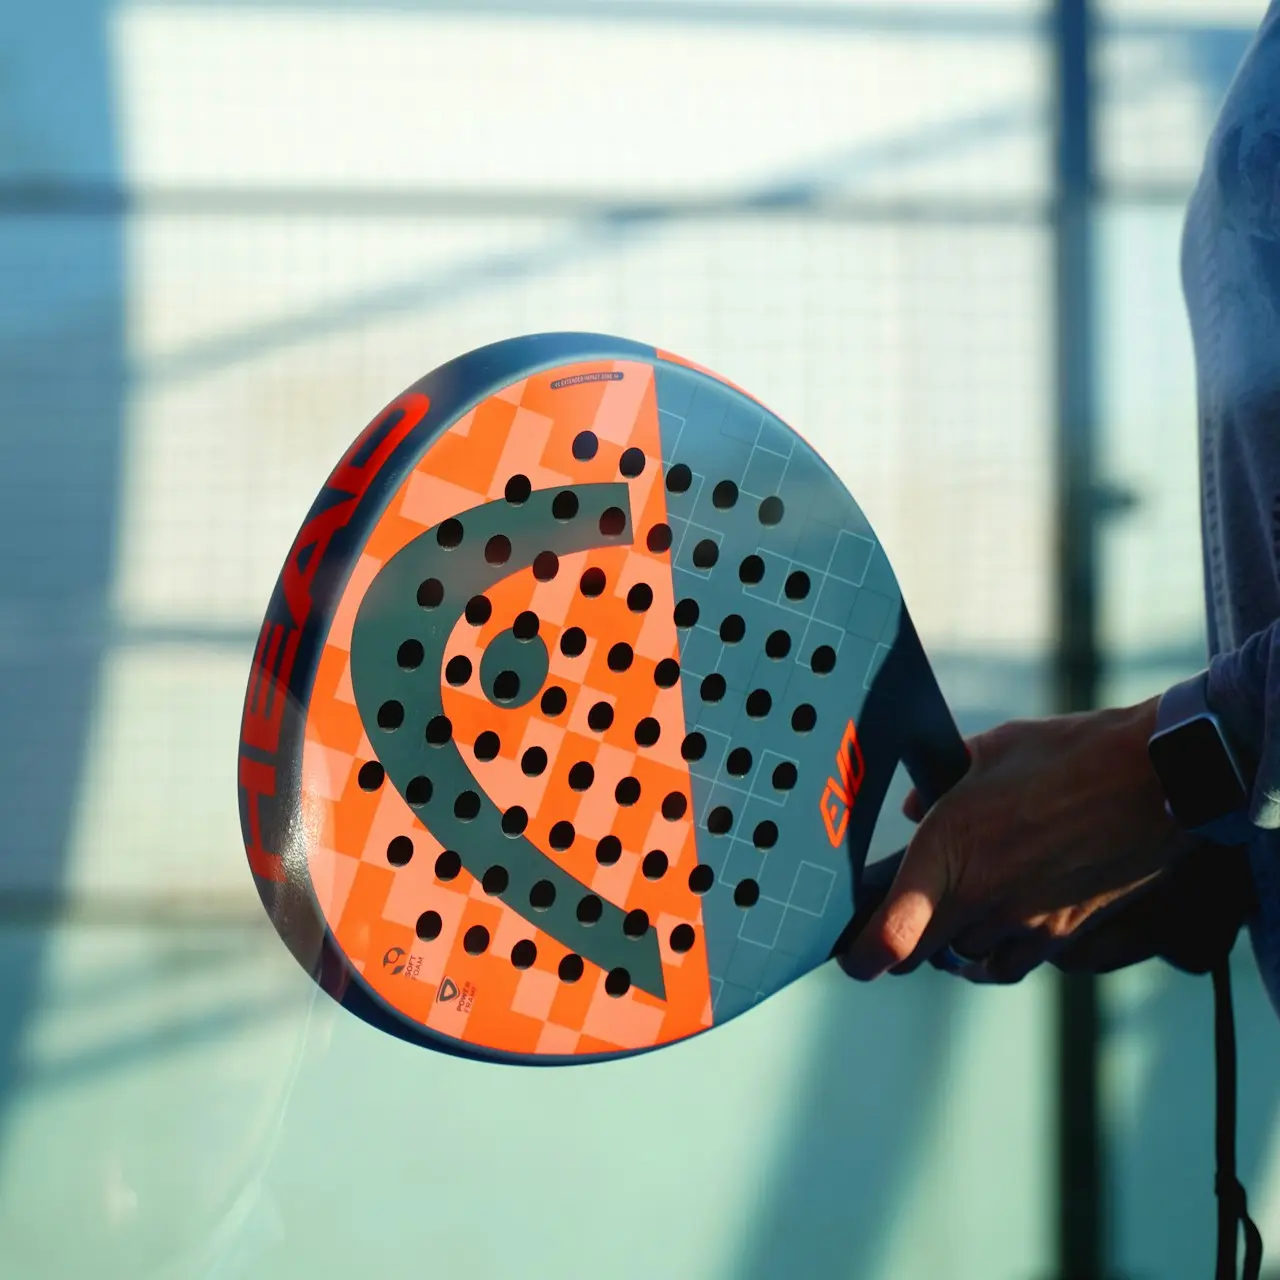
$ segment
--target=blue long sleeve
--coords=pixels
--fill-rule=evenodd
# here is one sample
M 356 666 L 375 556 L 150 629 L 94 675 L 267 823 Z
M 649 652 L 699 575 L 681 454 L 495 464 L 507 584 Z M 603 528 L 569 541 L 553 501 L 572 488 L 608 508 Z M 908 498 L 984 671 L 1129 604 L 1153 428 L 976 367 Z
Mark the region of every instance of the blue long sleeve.
M 1220 717 L 1234 746 L 1246 757 L 1241 763 L 1254 772 L 1250 810 L 1251 821 L 1258 827 L 1269 830 L 1280 829 L 1280 620 L 1248 637 L 1237 649 L 1215 655 L 1209 666 L 1207 701 Z
M 1280 56 L 1280 0 L 1273 0 L 1235 75 L 1206 148 L 1204 165 L 1183 226 L 1182 275 L 1196 363 L 1206 615 L 1210 657 L 1208 699 L 1244 758 L 1241 762 L 1253 778 L 1249 811 L 1255 827 L 1248 854 L 1259 907 L 1249 926 L 1259 969 L 1276 1010 L 1280 1014 L 1280 350 Z

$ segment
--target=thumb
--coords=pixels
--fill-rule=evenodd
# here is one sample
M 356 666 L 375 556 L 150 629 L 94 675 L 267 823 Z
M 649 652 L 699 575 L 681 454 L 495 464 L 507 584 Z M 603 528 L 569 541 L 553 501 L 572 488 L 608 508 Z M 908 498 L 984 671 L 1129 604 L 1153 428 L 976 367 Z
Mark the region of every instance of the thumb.
M 895 878 L 883 902 L 848 949 L 839 959 L 844 971 L 858 981 L 869 981 L 906 961 L 913 955 L 951 888 L 946 828 L 934 819 L 932 811 L 917 831 L 904 856 Z

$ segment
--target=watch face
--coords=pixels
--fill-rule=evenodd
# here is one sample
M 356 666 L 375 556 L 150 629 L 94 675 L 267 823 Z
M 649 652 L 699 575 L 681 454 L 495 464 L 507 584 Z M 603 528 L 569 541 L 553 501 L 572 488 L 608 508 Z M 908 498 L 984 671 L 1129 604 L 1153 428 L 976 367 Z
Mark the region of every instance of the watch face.
M 1215 724 L 1208 717 L 1199 717 L 1152 739 L 1149 749 L 1154 769 L 1160 779 L 1172 813 L 1181 826 L 1193 829 L 1246 807 L 1248 798 Z

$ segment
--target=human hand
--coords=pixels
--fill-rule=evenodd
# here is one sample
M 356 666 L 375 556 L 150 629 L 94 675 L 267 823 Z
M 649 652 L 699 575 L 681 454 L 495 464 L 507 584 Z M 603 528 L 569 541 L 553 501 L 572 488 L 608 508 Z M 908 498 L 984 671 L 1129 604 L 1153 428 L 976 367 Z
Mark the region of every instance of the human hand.
M 1155 726 L 1156 698 L 1136 706 L 1005 724 L 968 740 L 972 763 L 966 776 L 927 813 L 913 791 L 903 809 L 919 825 L 886 898 L 840 961 L 852 977 L 867 981 L 888 971 L 909 972 L 950 944 L 965 954 L 984 957 L 987 980 L 1015 982 L 1157 879 L 1201 842 L 1179 829 L 1165 811 L 1163 795 L 1149 761 L 1146 744 Z
M 1109 973 L 1156 957 L 1183 971 L 1198 974 L 1210 971 L 1217 960 L 1231 949 L 1243 924 L 1258 907 L 1246 846 L 1226 848 L 1205 842 L 1165 872 L 1149 887 L 1106 916 L 1098 926 L 1086 928 L 1051 958 L 1055 967 L 1067 973 Z

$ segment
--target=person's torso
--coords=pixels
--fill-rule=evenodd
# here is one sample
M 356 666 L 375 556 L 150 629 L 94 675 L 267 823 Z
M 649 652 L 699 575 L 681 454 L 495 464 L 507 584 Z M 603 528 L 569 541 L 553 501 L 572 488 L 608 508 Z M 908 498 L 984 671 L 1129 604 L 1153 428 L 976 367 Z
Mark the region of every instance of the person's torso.
M 1230 651 L 1280 617 L 1280 0 L 1274 0 L 1234 80 L 1209 143 L 1201 177 L 1188 209 L 1182 245 L 1182 277 L 1195 351 L 1198 396 L 1205 587 L 1210 655 Z M 1273 1004 L 1280 1013 L 1280 832 L 1257 830 L 1250 847 L 1251 864 L 1261 907 L 1249 926 L 1255 953 Z
M 1235 78 L 1207 148 L 1203 173 L 1189 206 L 1183 237 L 1182 273 L 1196 355 L 1199 408 L 1206 593 L 1211 652 L 1228 651 L 1280 615 L 1280 2 L 1273 4 Z

